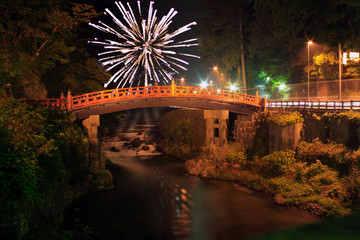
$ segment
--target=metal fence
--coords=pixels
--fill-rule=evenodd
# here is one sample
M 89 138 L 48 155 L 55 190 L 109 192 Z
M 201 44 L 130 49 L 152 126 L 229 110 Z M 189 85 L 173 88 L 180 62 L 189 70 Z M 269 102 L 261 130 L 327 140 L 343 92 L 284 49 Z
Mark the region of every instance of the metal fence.
M 345 79 L 341 81 L 341 100 L 340 97 L 340 93 L 339 80 L 333 80 L 327 81 L 323 80 L 319 80 L 315 82 L 310 82 L 309 87 L 309 100 L 308 97 L 308 84 L 306 83 L 288 84 L 284 90 L 279 89 L 279 87 L 258 87 L 260 97 L 266 96 L 270 100 L 292 100 L 329 101 L 342 100 L 347 101 L 356 100 L 360 100 L 360 79 Z

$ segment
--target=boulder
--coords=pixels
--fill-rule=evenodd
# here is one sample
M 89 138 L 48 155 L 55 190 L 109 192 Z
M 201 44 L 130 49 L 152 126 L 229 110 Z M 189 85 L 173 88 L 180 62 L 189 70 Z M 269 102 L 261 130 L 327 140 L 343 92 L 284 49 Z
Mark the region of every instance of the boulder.
M 142 150 L 146 151 L 150 150 L 150 147 L 148 145 L 144 145 L 142 148 Z
M 140 147 L 143 142 L 144 141 L 140 140 L 140 138 L 136 138 L 132 140 L 131 143 L 132 148 L 136 148 Z

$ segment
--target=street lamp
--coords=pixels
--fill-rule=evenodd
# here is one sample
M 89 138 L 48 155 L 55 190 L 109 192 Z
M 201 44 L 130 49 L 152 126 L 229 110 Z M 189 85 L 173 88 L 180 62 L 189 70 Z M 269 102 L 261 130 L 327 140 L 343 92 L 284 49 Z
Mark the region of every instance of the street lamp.
M 310 77 L 310 71 L 309 67 L 310 63 L 309 65 L 310 59 L 309 52 L 310 46 L 312 43 L 312 41 L 309 41 L 307 45 L 308 49 L 308 66 L 307 70 L 308 72 L 308 76 L 307 91 L 308 95 L 307 98 L 308 102 L 309 100 L 309 96 L 310 98 L 309 91 L 309 85 L 310 79 L 309 81 Z
M 208 67 L 206 72 L 207 74 L 206 79 L 209 80 L 209 69 L 212 69 L 214 71 L 218 71 L 218 67 L 216 66 L 214 66 L 210 68 Z
M 200 85 L 201 87 L 201 89 L 209 87 L 208 86 L 208 85 L 207 81 L 202 81 Z
M 176 86 L 177 84 L 179 87 L 179 84 L 182 85 L 184 85 L 185 79 L 186 78 L 182 77 L 179 79 L 175 79 Z M 180 83 L 179 82 L 180 80 Z

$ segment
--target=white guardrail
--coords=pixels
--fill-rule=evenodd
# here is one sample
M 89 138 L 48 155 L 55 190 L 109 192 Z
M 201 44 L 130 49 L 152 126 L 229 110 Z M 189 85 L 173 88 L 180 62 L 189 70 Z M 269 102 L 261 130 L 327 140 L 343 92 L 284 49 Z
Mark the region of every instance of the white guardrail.
M 332 110 L 353 110 L 357 111 L 360 110 L 360 101 L 306 101 L 301 100 L 297 101 L 273 101 L 269 100 L 266 104 L 266 107 L 271 108 L 286 108 L 307 109 Z

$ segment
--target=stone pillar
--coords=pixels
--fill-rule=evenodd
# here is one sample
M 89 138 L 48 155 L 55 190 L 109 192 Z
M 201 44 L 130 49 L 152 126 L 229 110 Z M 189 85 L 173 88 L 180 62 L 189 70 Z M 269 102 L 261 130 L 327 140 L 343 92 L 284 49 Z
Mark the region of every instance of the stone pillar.
M 229 118 L 229 111 L 227 110 L 204 110 L 204 117 L 206 121 L 206 148 L 209 149 L 212 144 L 213 144 L 220 147 L 224 146 L 227 142 L 227 121 Z
M 90 115 L 87 119 L 83 120 L 82 125 L 88 130 L 89 144 L 89 154 L 90 168 L 95 171 L 103 168 L 101 161 L 100 150 L 99 152 L 98 136 L 97 138 L 98 130 L 98 126 L 100 126 L 100 120 L 99 115 Z

